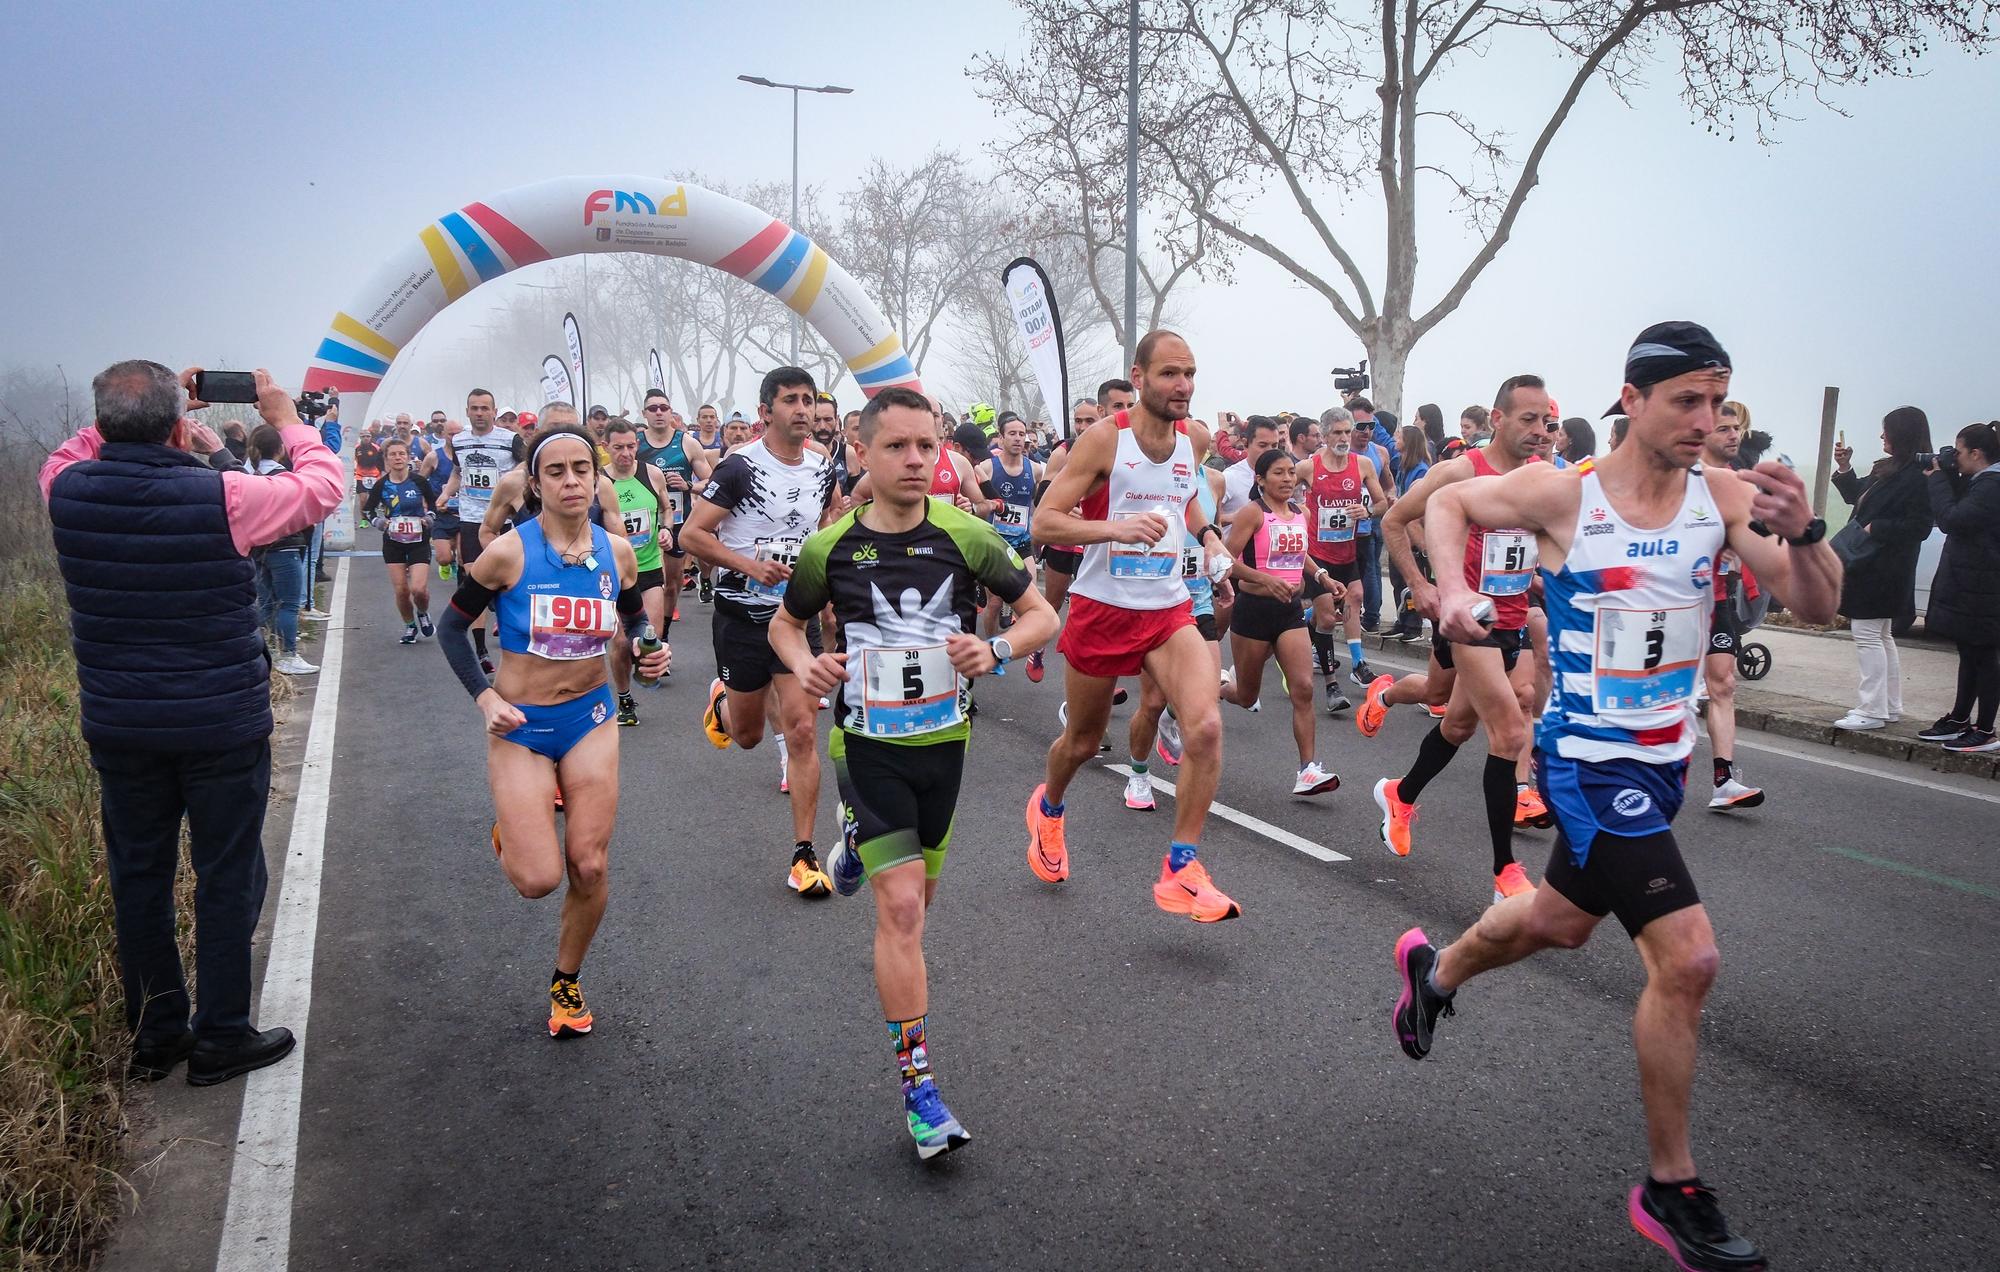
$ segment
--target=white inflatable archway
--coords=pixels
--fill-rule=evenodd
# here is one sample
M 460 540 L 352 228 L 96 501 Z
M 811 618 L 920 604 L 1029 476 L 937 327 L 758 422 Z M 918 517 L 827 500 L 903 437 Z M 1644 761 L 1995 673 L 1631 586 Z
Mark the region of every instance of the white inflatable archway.
M 338 389 L 345 437 L 367 422 L 370 397 L 398 356 L 436 314 L 478 286 L 530 263 L 590 253 L 642 252 L 690 260 L 728 272 L 779 298 L 815 329 L 845 363 L 866 396 L 891 386 L 921 387 L 899 335 L 850 275 L 807 237 L 753 206 L 686 182 L 645 176 L 583 177 L 556 178 L 473 202 L 430 223 L 380 268 L 348 306 L 334 315 L 303 376 L 305 390 Z M 329 546 L 349 547 L 352 531 L 345 506 L 328 526 Z

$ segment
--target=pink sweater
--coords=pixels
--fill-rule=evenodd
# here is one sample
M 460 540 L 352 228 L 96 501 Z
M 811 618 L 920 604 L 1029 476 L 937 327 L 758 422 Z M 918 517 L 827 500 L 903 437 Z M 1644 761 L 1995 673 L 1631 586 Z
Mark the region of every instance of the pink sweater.
M 292 471 L 265 476 L 233 471 L 221 473 L 225 499 L 225 510 L 233 543 L 239 552 L 247 556 L 253 549 L 320 522 L 339 505 L 346 493 L 346 479 L 340 459 L 322 442 L 317 429 L 303 423 L 284 426 L 281 432 L 293 466 Z M 51 453 L 40 471 L 39 484 L 45 503 L 56 476 L 69 465 L 98 458 L 104 442 L 95 425 L 86 427 Z

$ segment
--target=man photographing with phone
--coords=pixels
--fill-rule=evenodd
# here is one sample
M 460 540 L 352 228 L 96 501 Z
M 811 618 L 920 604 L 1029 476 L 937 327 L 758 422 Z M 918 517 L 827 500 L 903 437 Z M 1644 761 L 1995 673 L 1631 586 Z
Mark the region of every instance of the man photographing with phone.
M 101 783 L 101 807 L 135 1075 L 158 1080 L 186 1057 L 190 1085 L 212 1085 L 275 1062 L 291 1051 L 294 1037 L 283 1027 L 260 1031 L 250 1022 L 251 942 L 268 883 L 261 836 L 271 769 L 270 663 L 261 632 L 252 549 L 317 523 L 344 498 L 343 466 L 314 428 L 302 422 L 291 395 L 260 370 L 252 377 L 258 414 L 281 432 L 293 470 L 268 476 L 215 471 L 185 451 L 219 446 L 211 431 L 182 417 L 207 403 L 190 393 L 199 371 L 176 374 L 154 361 L 114 363 L 93 380 L 95 421 L 52 452 L 39 473 L 70 606 L 84 736 Z M 190 825 L 190 859 L 196 875 L 198 1006 L 192 1012 L 175 938 L 174 884 L 183 819 Z

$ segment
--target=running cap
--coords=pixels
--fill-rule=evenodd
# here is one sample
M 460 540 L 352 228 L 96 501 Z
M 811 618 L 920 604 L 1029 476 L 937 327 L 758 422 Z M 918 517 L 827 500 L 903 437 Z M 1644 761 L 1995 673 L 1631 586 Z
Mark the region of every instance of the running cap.
M 990 448 L 988 434 L 979 424 L 968 422 L 958 426 L 953 435 L 953 439 L 967 455 L 969 460 L 975 464 L 990 458 Z
M 601 405 L 594 405 L 589 408 L 588 418 L 592 419 L 605 418 L 609 418 L 609 413 L 605 407 Z
M 1649 326 L 1637 336 L 1626 356 L 1623 382 L 1641 390 L 1699 369 L 1731 369 L 1730 357 L 1705 327 L 1689 321 L 1670 321 Z M 1619 401 L 1615 401 L 1603 417 L 1625 414 Z
M 748 422 L 745 416 L 739 411 L 733 411 L 725 422 L 726 423 Z

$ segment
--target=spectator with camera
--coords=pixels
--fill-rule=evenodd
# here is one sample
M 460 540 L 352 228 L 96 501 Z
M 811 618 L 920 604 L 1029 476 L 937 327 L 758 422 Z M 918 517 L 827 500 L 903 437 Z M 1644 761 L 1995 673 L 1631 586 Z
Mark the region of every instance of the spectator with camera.
M 1931 446 L 1928 419 L 1920 408 L 1905 405 L 1889 412 L 1883 419 L 1881 436 L 1885 454 L 1864 477 L 1852 470 L 1853 449 L 1842 442 L 1835 447 L 1832 483 L 1853 509 L 1848 523 L 1831 544 L 1845 566 L 1840 611 L 1848 619 L 1855 644 L 1859 675 L 1857 705 L 1834 725 L 1848 731 L 1876 730 L 1901 717 L 1903 682 L 1895 633 L 1914 619 L 1914 585 L 1920 548 L 1933 526 L 1923 467 Z
M 1995 732 L 1996 710 L 2000 710 L 2000 466 L 2000 423 L 1975 423 L 1960 431 L 1953 445 L 1939 450 L 1927 480 L 1932 516 L 1946 537 L 1925 620 L 1928 634 L 1955 642 L 1959 657 L 1956 693 L 1952 711 L 1918 736 L 1959 754 L 2000 751 Z
M 187 1058 L 189 1084 L 205 1087 L 275 1062 L 291 1051 L 294 1037 L 283 1027 L 259 1031 L 251 1022 L 251 943 L 268 882 L 261 837 L 271 771 L 270 662 L 261 633 L 253 550 L 313 525 L 339 504 L 345 488 L 340 460 L 300 418 L 291 397 L 261 370 L 254 375 L 258 414 L 280 432 L 294 470 L 270 475 L 215 471 L 188 453 L 185 445 L 220 446 L 211 432 L 184 419 L 197 370 L 176 375 L 156 362 L 134 360 L 113 364 L 93 380 L 95 421 L 52 452 L 39 474 L 70 607 L 83 736 L 100 779 L 102 820 L 128 1022 L 134 1035 L 133 1074 L 157 1080 Z M 184 821 L 194 870 L 198 1004 L 192 1010 L 176 942 L 174 887 Z

